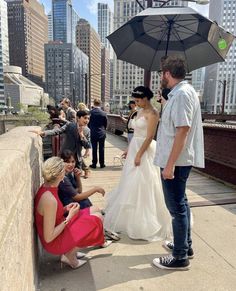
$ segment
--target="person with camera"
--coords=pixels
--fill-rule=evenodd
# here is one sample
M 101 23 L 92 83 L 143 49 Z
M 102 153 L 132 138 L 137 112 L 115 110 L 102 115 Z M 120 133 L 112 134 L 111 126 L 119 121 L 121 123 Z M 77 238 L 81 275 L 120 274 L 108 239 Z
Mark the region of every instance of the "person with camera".
M 123 117 L 123 115 L 121 115 L 122 120 L 126 123 L 127 135 L 128 140 L 128 144 L 130 144 L 132 138 L 134 133 L 134 129 L 132 125 L 133 120 L 137 115 L 137 110 L 136 105 L 134 100 L 130 100 L 128 104 L 130 112 L 129 113 L 128 118 Z

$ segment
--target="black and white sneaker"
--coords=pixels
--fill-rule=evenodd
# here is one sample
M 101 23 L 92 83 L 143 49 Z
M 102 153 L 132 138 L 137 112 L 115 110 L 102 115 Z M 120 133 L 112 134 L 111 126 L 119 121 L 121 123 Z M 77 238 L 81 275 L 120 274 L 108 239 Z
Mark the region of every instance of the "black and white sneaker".
M 164 240 L 163 246 L 166 250 L 171 251 L 173 250 L 174 246 L 173 242 L 171 241 L 166 240 L 165 242 Z M 189 259 L 193 259 L 194 257 L 194 252 L 192 248 L 189 248 L 188 253 L 188 257 Z
M 176 270 L 189 270 L 190 268 L 190 266 L 189 259 L 176 259 L 171 255 L 166 256 L 153 259 L 153 264 L 157 267 L 161 269 Z
M 105 229 L 105 234 L 106 238 L 116 241 L 120 240 L 120 239 L 119 235 L 115 232 L 110 231 L 106 230 Z

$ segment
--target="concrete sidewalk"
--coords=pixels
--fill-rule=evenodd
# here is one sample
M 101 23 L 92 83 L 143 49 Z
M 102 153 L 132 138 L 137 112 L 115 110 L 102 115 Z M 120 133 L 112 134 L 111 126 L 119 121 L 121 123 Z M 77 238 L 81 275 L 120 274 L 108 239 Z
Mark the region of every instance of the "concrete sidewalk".
M 113 244 L 105 249 L 94 249 L 88 250 L 88 263 L 80 269 L 73 270 L 68 267 L 60 268 L 59 257 L 44 254 L 41 266 L 41 275 L 40 291 L 79 291 L 112 290 L 137 291 L 141 290 L 154 291 L 174 291 L 178 290 L 185 291 L 200 291 L 204 290 L 211 291 L 236 291 L 236 204 L 231 205 L 195 207 L 191 209 L 194 215 L 193 240 L 193 246 L 195 253 L 195 257 L 191 262 L 191 269 L 187 271 L 166 271 L 158 269 L 152 266 L 152 261 L 155 257 L 166 253 L 160 242 L 150 243 L 143 241 L 130 240 L 127 236 L 123 235 L 120 241 Z M 120 155 L 126 144 L 120 137 L 109 135 L 106 144 L 107 167 L 103 169 L 97 169 L 92 172 L 90 178 L 82 181 L 85 189 L 95 185 L 101 185 L 109 192 L 118 182 L 122 167 L 118 164 L 114 164 L 114 156 Z M 190 201 L 202 201 L 227 197 L 236 197 L 236 190 L 193 172 L 189 180 L 188 193 Z M 104 207 L 104 199 L 97 194 L 93 199 L 94 204 Z

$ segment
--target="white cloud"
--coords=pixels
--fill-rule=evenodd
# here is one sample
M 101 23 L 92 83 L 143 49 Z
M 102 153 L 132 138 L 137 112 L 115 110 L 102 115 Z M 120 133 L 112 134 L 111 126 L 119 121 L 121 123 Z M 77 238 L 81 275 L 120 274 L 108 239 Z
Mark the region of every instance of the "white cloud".
M 97 13 L 97 3 L 107 3 L 109 6 L 112 12 L 113 10 L 113 0 L 92 0 L 88 1 L 87 9 L 88 8 L 90 12 L 90 13 L 96 15 Z

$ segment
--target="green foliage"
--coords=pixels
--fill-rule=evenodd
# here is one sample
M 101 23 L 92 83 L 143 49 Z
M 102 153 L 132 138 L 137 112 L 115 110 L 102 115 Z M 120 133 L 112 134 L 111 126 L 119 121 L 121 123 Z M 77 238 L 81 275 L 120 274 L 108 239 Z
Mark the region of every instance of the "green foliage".
M 29 107 L 28 109 L 28 113 L 35 119 L 40 123 L 47 123 L 49 118 L 49 114 L 45 112 L 43 112 L 40 108 L 36 107 Z
M 21 103 L 18 103 L 17 105 L 17 109 L 22 112 L 26 112 L 27 110 L 27 106 Z

